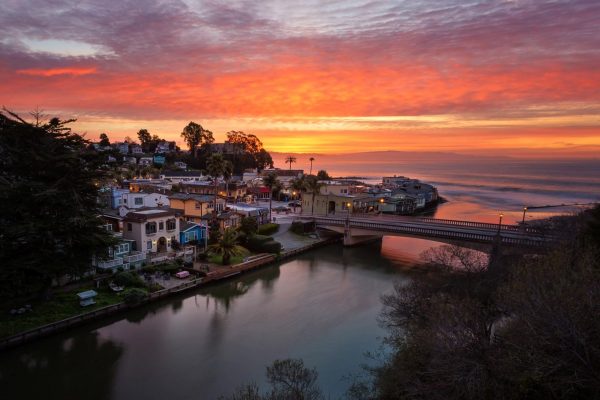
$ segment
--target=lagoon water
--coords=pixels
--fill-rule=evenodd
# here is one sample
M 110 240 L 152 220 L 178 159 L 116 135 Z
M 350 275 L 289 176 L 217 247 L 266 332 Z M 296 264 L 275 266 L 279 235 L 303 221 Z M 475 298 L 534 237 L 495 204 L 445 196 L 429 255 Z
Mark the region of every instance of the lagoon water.
M 185 399 L 213 399 L 244 382 L 264 383 L 264 367 L 277 358 L 296 357 L 317 368 L 321 387 L 333 399 L 341 397 L 348 385 L 348 375 L 361 372 L 360 364 L 369 361 L 364 353 L 377 351 L 384 332 L 377 323 L 381 294 L 391 291 L 395 281 L 403 282 L 411 279 L 411 268 L 420 252 L 437 244 L 428 241 L 387 236 L 382 242 L 354 248 L 335 245 L 313 251 L 281 264 L 245 275 L 238 279 L 214 285 L 44 339 L 0 354 L 0 394 L 7 399 Z M 597 160 L 552 162 L 515 160 L 452 162 L 421 160 L 402 163 L 345 163 L 343 169 L 330 159 L 327 169 L 334 175 L 360 175 L 375 179 L 383 175 L 406 175 L 435 183 L 449 202 L 441 205 L 435 213 L 436 217 L 495 222 L 499 211 L 505 214 L 505 222 L 513 223 L 522 219 L 522 206 L 600 201 L 600 164 Z M 576 210 L 572 206 L 533 210 L 528 213 L 527 219 Z

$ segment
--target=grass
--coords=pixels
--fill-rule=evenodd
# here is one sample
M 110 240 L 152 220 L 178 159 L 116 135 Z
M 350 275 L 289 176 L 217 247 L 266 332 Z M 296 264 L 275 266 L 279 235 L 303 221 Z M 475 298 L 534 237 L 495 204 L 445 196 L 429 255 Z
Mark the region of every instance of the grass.
M 6 337 L 51 323 L 107 306 L 121 302 L 123 300 L 118 295 L 107 288 L 96 289 L 91 286 L 89 287 L 84 287 L 68 292 L 55 293 L 49 301 L 27 302 L 32 305 L 32 311 L 19 315 L 10 315 L 7 310 L 3 310 L 0 316 L 0 338 Z M 98 294 L 95 299 L 96 304 L 91 306 L 81 307 L 75 294 L 90 289 L 95 290 Z
M 233 256 L 231 257 L 229 265 L 232 265 L 237 264 L 243 262 L 243 259 L 248 256 L 252 254 L 250 251 L 244 249 L 243 253 L 237 256 Z M 223 265 L 222 259 L 222 255 L 209 255 L 207 261 L 210 263 L 216 264 Z

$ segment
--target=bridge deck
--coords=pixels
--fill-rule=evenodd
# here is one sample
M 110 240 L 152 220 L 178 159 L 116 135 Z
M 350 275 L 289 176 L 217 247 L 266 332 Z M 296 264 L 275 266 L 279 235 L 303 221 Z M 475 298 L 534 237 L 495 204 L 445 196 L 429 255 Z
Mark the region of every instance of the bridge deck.
M 484 243 L 492 243 L 499 238 L 503 244 L 530 246 L 540 246 L 548 240 L 544 235 L 535 229 L 512 225 L 503 225 L 477 222 L 440 219 L 391 216 L 382 216 L 362 217 L 352 216 L 348 217 L 322 216 L 303 216 L 298 219 L 309 221 L 314 221 L 319 227 L 341 227 L 373 232 L 373 234 L 383 234 L 388 233 L 405 234 L 427 238 L 442 238 Z

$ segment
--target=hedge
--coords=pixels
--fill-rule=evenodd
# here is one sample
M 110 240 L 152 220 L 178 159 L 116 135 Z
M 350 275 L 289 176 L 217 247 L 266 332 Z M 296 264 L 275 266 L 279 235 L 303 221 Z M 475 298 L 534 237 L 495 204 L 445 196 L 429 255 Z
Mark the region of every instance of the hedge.
M 247 239 L 246 247 L 250 250 L 254 252 L 269 253 L 280 253 L 282 246 L 280 242 L 274 241 L 271 237 L 267 236 L 259 235 L 254 235 Z
M 258 228 L 258 234 L 263 235 L 270 235 L 278 231 L 279 227 L 279 225 L 274 223 L 269 223 L 261 225 Z

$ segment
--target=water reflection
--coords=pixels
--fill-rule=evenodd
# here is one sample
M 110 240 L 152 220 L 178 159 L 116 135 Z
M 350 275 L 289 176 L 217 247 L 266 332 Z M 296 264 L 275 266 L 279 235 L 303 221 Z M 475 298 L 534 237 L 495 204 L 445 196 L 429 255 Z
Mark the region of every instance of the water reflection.
M 25 347 L 13 349 L 2 355 L 2 361 L 0 365 L 0 384 L 3 399 L 76 399 L 99 400 L 111 398 L 111 390 L 117 369 L 118 362 L 122 355 L 124 350 L 122 346 L 113 341 L 100 338 L 97 332 L 91 332 L 86 334 L 70 337 L 66 339 L 50 338 L 50 343 L 43 347 Z

